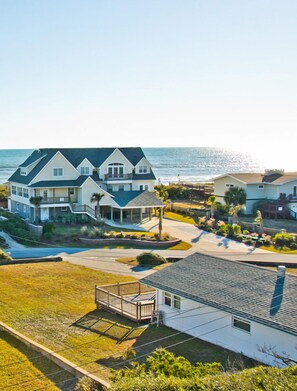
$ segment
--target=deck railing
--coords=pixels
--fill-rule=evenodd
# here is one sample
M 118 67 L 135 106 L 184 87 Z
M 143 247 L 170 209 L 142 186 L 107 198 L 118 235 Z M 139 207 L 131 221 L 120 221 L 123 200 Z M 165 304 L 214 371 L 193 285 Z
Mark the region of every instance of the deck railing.
M 65 203 L 69 203 L 70 201 L 70 197 L 66 196 L 62 196 L 58 197 L 47 197 L 42 199 L 41 204 L 52 204 Z M 71 199 L 72 202 L 75 202 L 75 200 Z
M 154 295 L 155 291 L 154 289 L 138 282 L 129 282 L 131 283 L 115 284 L 95 287 L 95 303 L 99 306 L 106 308 L 114 312 L 119 313 L 128 318 L 138 322 L 151 319 L 151 315 L 155 308 L 155 299 Z M 134 294 L 137 300 L 132 299 Z M 150 292 L 152 295 L 147 296 Z

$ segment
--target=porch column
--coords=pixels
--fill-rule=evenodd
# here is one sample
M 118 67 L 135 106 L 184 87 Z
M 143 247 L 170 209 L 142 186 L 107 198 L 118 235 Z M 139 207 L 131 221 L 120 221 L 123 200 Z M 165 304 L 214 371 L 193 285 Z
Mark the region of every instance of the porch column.
M 140 208 L 140 224 L 142 224 L 142 218 L 143 220 L 142 213 L 142 208 Z
M 152 208 L 149 208 L 149 220 L 153 219 L 152 218 Z
M 130 221 L 133 222 L 133 209 L 130 209 Z
M 110 207 L 110 210 L 111 214 L 110 219 L 113 220 L 113 207 Z
M 122 226 L 123 222 L 123 211 L 124 210 L 120 209 L 120 223 Z

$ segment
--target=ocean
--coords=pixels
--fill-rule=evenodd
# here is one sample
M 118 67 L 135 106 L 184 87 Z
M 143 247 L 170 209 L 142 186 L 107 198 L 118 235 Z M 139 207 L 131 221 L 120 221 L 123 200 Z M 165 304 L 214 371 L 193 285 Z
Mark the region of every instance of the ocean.
M 169 182 L 186 181 L 194 182 L 199 181 L 208 181 L 219 175 L 232 172 L 260 172 L 269 167 L 264 167 L 257 158 L 248 153 L 220 148 L 198 147 L 192 148 L 143 148 L 144 153 L 153 166 L 153 170 L 157 179 L 161 183 L 168 184 Z M 0 150 L 0 183 L 6 182 L 10 176 L 16 169 L 30 154 L 33 150 L 23 149 L 16 150 Z

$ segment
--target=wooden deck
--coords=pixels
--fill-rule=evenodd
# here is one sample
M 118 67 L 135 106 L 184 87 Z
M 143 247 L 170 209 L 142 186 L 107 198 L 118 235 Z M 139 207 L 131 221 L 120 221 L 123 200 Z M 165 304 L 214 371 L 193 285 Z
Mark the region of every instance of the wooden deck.
M 122 315 L 134 321 L 139 322 L 150 320 L 152 313 L 155 309 L 155 290 L 152 288 L 140 283 L 138 282 L 121 283 L 95 287 L 95 302 L 98 308 L 102 308 Z

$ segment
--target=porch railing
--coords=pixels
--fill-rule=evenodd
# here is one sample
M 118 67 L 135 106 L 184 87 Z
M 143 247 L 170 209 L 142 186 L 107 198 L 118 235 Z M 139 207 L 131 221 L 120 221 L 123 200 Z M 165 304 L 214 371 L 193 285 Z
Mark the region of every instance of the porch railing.
M 126 180 L 132 180 L 132 173 L 128 174 L 116 174 L 118 175 L 112 174 L 105 174 L 104 178 L 106 182 L 107 181 Z
M 50 204 L 65 203 L 69 203 L 70 201 L 73 202 L 77 202 L 68 196 L 60 196 L 58 197 L 49 197 L 43 198 L 41 203 L 44 204 Z
M 155 309 L 155 290 L 152 288 L 138 282 L 133 282 L 129 283 L 117 284 L 102 286 L 95 286 L 95 303 L 100 306 L 107 309 L 120 314 L 134 321 L 139 322 L 150 319 L 152 313 Z

